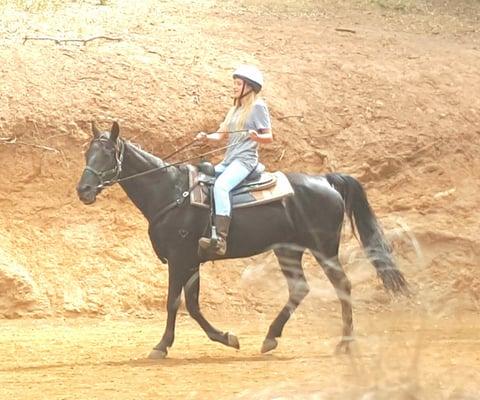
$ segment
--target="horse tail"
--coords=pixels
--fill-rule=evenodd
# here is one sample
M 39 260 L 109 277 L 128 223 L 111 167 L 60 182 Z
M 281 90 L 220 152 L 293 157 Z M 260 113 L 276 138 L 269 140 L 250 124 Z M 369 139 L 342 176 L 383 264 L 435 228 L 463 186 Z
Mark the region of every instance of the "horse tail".
M 348 175 L 336 173 L 326 174 L 327 181 L 339 192 L 343 199 L 345 204 L 345 211 L 350 221 L 354 235 L 358 238 L 355 233 L 355 225 L 359 234 L 362 245 L 369 259 L 376 269 L 378 275 L 382 281 L 385 288 L 393 292 L 409 293 L 408 285 L 402 273 L 398 268 L 394 260 L 392 253 L 392 249 L 388 242 L 369 203 L 364 189 L 359 181 Z

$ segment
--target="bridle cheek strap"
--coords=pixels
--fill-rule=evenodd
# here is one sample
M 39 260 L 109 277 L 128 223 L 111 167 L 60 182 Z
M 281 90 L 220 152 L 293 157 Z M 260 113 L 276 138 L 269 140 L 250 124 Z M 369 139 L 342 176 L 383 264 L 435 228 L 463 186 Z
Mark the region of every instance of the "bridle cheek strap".
M 120 140 L 119 143 L 118 151 L 115 152 L 116 164 L 114 168 L 104 171 L 98 171 L 93 168 L 89 166 L 85 166 L 84 171 L 88 171 L 92 173 L 97 177 L 100 182 L 97 187 L 100 189 L 104 187 L 113 185 L 116 181 L 121 173 L 125 147 L 124 142 Z

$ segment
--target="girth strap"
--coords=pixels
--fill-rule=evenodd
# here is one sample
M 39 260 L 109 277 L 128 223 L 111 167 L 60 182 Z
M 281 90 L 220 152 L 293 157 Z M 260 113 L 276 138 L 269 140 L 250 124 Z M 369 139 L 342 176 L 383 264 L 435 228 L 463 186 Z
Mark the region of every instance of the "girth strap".
M 196 187 L 199 183 L 198 181 L 197 183 L 196 183 L 190 187 L 188 191 L 184 191 L 181 196 L 170 203 L 168 204 L 158 212 L 150 222 L 150 226 L 155 224 L 167 213 L 174 208 L 182 205 L 186 199 L 190 196 L 192 192 Z

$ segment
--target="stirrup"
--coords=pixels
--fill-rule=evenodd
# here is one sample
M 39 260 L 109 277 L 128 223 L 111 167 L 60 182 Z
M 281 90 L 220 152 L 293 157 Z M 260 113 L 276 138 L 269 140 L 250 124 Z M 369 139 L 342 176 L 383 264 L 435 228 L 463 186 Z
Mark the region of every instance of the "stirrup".
M 216 255 L 222 256 L 226 254 L 227 248 L 227 243 L 225 239 L 221 237 L 220 237 L 215 247 L 213 248 Z
M 218 240 L 217 238 L 213 238 L 201 237 L 198 242 L 199 248 L 200 248 L 204 250 L 208 250 L 217 246 Z
M 200 238 L 198 244 L 198 250 L 207 252 L 211 254 L 215 254 L 221 256 L 225 255 L 227 246 L 226 240 L 220 237 L 218 239 L 206 238 Z
M 218 238 L 216 226 L 212 224 L 211 233 L 211 237 L 209 238 L 205 237 L 201 237 L 198 242 L 199 246 L 199 248 L 206 250 L 213 248 L 211 247 L 216 247 L 218 242 L 219 236 Z

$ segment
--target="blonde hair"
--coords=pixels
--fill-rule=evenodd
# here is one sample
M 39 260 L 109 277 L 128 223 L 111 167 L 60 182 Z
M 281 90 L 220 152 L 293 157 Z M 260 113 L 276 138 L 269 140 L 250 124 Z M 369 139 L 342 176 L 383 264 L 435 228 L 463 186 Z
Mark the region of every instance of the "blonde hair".
M 258 93 L 256 93 L 252 90 L 246 95 L 241 99 L 234 99 L 234 106 L 230 108 L 226 116 L 224 121 L 221 126 L 223 131 L 227 131 L 232 118 L 235 111 L 239 110 L 238 116 L 236 119 L 235 130 L 243 130 L 245 126 L 246 121 L 251 112 L 258 97 Z

